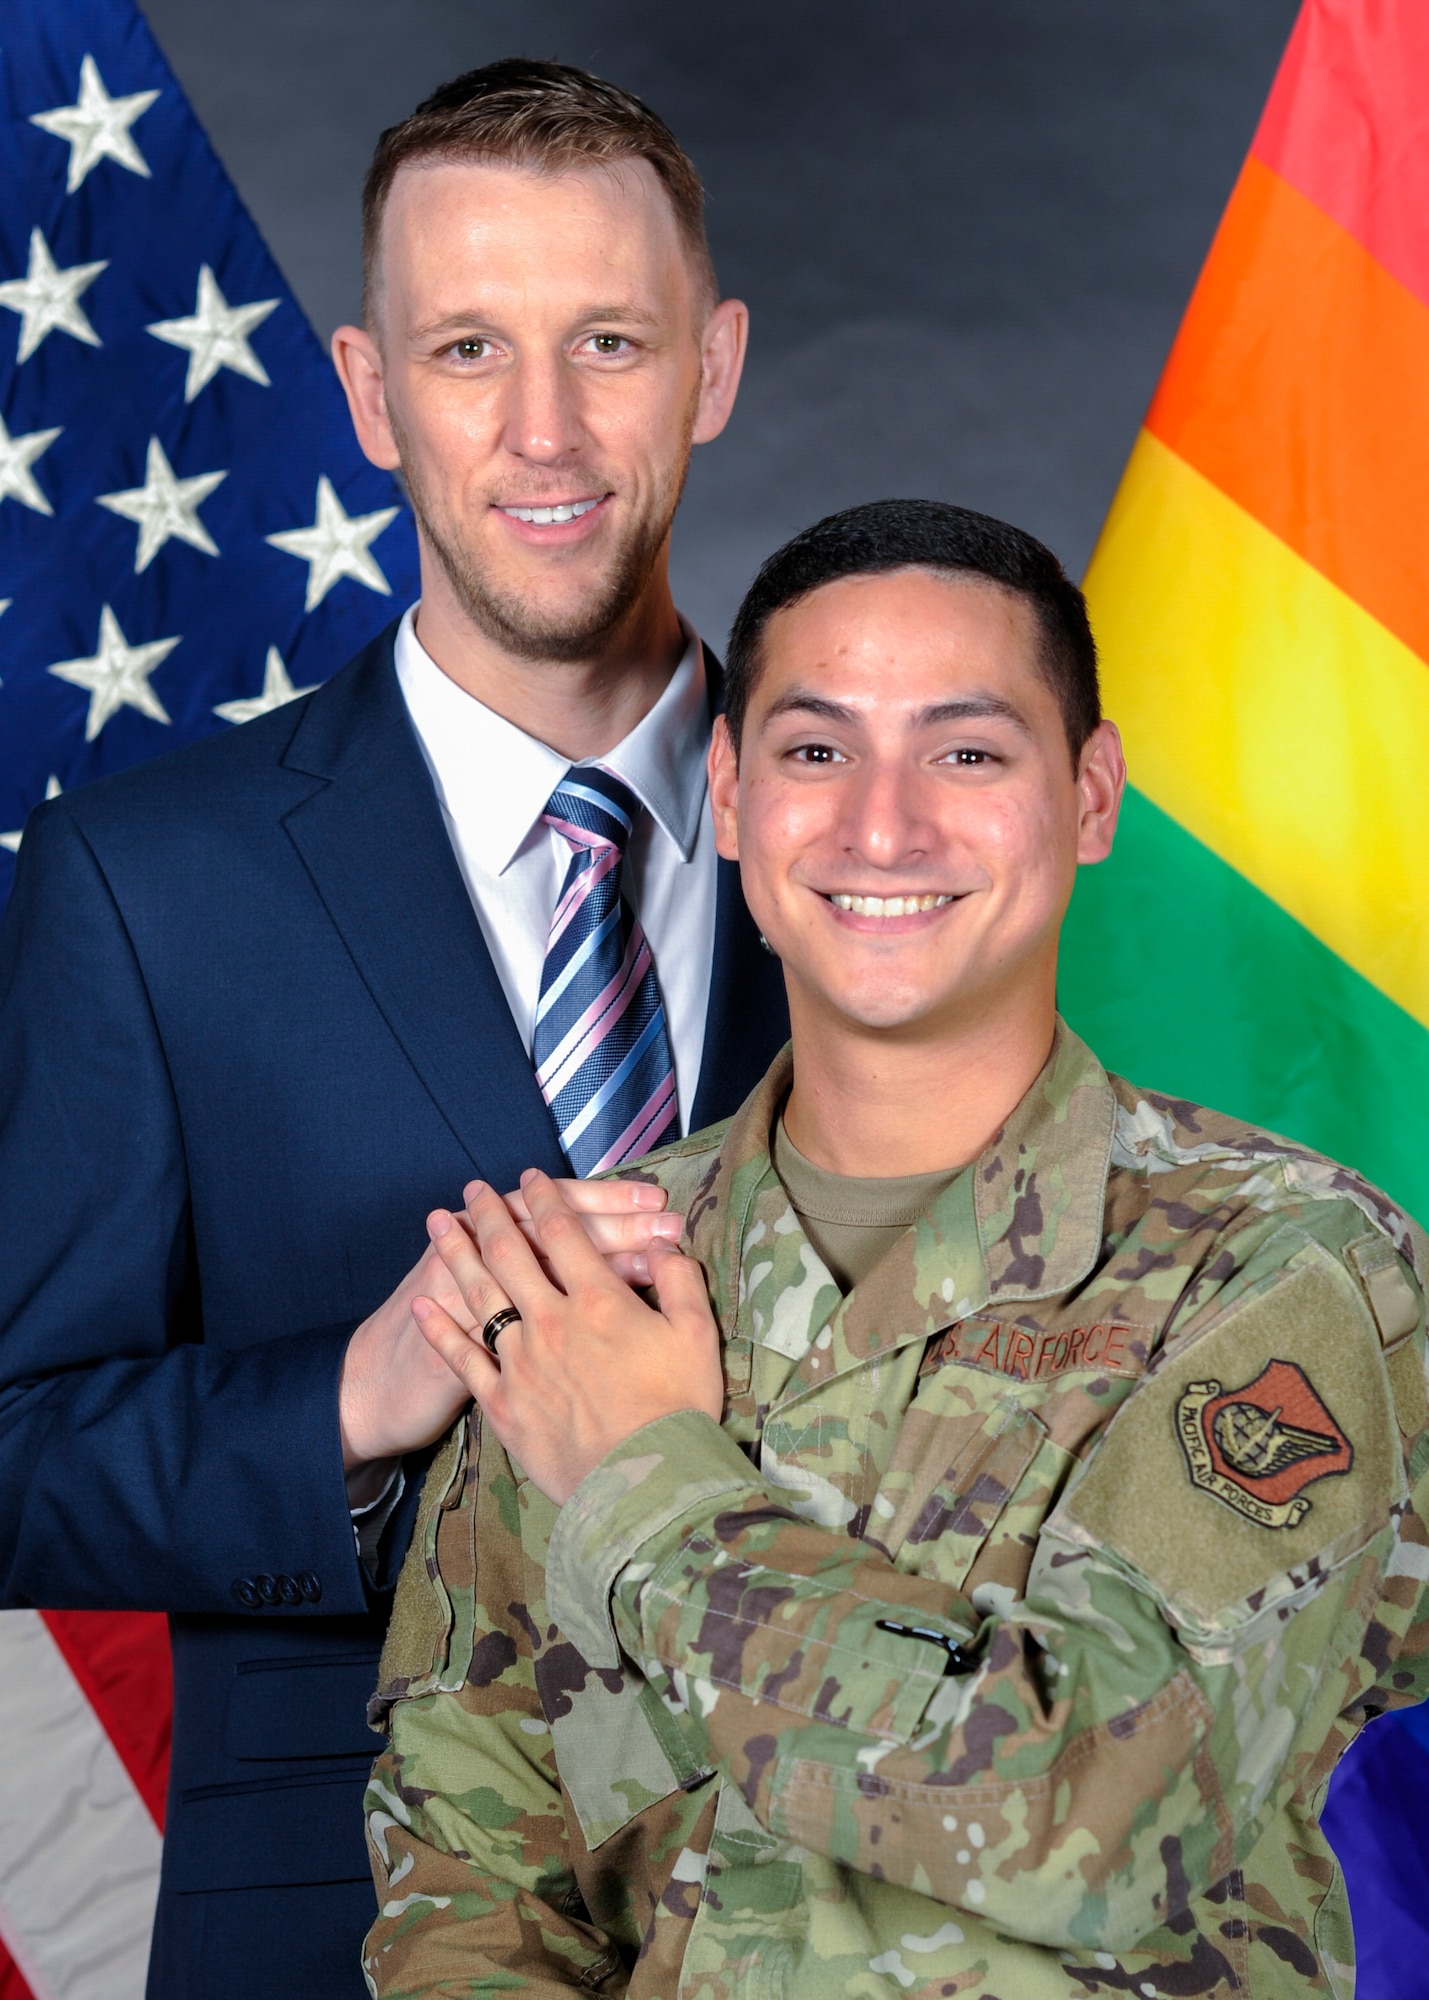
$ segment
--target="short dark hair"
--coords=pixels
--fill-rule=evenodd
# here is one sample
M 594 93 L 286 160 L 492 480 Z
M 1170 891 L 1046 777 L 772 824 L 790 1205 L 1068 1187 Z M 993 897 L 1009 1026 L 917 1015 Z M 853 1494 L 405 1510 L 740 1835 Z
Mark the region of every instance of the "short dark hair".
M 1082 591 L 1070 580 L 1056 556 L 1036 538 L 994 517 L 939 501 L 890 499 L 865 504 L 828 516 L 794 537 L 764 563 L 738 609 L 730 635 L 725 673 L 725 714 L 737 751 L 748 705 L 762 668 L 761 645 L 770 617 L 824 586 L 845 578 L 886 573 L 910 567 L 985 580 L 1025 600 L 1036 617 L 1039 635 L 1038 668 L 1059 704 L 1074 765 L 1101 717 L 1096 648 Z
M 712 307 L 719 293 L 704 226 L 702 182 L 694 166 L 662 119 L 632 94 L 583 70 L 545 60 L 506 58 L 468 72 L 437 88 L 408 118 L 382 132 L 364 183 L 362 198 L 363 310 L 365 323 L 372 325 L 383 213 L 394 177 L 402 166 L 421 160 L 497 161 L 552 173 L 637 159 L 648 161 L 667 191 L 680 232 Z

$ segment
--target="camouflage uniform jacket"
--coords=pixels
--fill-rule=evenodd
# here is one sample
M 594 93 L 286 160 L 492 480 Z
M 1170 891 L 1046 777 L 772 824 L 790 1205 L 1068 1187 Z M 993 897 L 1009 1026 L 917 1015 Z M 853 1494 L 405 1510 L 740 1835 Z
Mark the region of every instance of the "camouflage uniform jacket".
M 367 1795 L 380 1912 L 363 1953 L 371 1991 L 383 1996 L 601 1993 L 637 2000 L 915 2000 L 952 1993 L 1015 2000 L 1101 1995 L 1348 1995 L 1354 1982 L 1346 1897 L 1316 1819 L 1333 1764 L 1368 1716 L 1429 1694 L 1429 1408 L 1424 1367 L 1424 1235 L 1356 1176 L 1293 1144 L 1114 1079 L 1064 1026 L 1044 1072 L 986 1151 L 844 1299 L 806 1241 L 769 1162 L 769 1133 L 791 1076 L 786 1056 L 732 1121 L 639 1163 L 682 1209 L 724 1336 L 727 1414 L 661 1418 L 611 1453 L 558 1511 L 475 1423 L 459 1426 L 431 1471 L 373 1711 L 391 1733 Z

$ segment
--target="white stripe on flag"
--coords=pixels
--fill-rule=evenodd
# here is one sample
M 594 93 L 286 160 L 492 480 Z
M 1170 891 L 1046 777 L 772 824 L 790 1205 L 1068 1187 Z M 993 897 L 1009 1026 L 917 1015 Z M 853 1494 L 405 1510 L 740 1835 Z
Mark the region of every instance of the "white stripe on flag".
M 6 1690 L 6 1725 L 0 1781 L 0 1935 L 37 2000 L 143 2000 L 162 1844 L 153 1820 L 93 1709 L 37 1611 L 0 1613 L 0 1683 Z

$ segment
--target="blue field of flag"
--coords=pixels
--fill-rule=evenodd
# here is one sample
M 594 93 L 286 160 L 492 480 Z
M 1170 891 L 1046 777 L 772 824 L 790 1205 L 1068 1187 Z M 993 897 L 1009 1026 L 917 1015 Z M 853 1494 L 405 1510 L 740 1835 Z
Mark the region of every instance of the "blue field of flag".
M 42 798 L 246 719 L 328 676 L 417 594 L 416 542 L 410 514 L 392 478 L 361 457 L 332 367 L 246 212 L 142 18 L 128 0 L 0 0 L 0 722 L 0 904 L 6 897 L 26 815 Z

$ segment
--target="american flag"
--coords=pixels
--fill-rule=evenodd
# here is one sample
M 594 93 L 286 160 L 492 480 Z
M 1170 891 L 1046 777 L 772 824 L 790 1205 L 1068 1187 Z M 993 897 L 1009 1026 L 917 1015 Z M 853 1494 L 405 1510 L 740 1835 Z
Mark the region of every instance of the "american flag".
M 0 0 L 0 694 L 0 905 L 8 894 L 27 813 L 43 798 L 257 715 L 326 678 L 418 593 L 412 517 L 390 478 L 361 458 L 332 369 L 136 8 L 126 0 Z M 0 1617 L 0 1888 L 0 2000 L 140 2000 L 159 1861 L 168 1736 L 167 1634 L 158 1617 L 16 1610 Z

